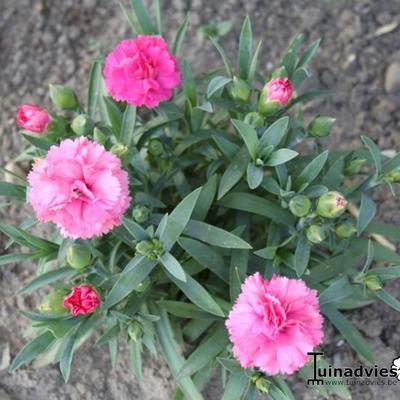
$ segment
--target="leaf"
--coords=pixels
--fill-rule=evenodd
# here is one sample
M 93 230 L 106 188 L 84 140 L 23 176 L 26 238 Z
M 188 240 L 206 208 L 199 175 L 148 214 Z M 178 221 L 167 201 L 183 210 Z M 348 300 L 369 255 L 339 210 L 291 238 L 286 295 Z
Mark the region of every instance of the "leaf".
M 149 239 L 150 236 L 148 232 L 138 224 L 132 220 L 124 216 L 123 221 L 123 225 L 129 233 L 130 234 L 132 235 L 133 239 L 140 241 Z
M 256 73 L 258 64 L 259 56 L 262 46 L 262 40 L 260 40 L 258 44 L 252 60 L 250 66 L 249 71 L 248 82 L 250 83 L 253 81 L 255 74 Z
M 339 311 L 330 305 L 326 304 L 321 308 L 323 313 L 324 313 L 343 336 L 354 350 L 355 350 L 368 361 L 371 363 L 374 363 L 374 358 L 372 353 L 367 343 L 358 330 L 354 326 L 351 322 L 346 319 Z
M 218 192 L 218 200 L 222 198 L 230 189 L 236 185 L 243 175 L 246 169 L 249 160 L 249 156 L 247 148 L 243 146 L 233 159 L 228 167 L 225 171 L 221 179 Z
M 360 235 L 366 229 L 370 222 L 374 219 L 376 212 L 377 208 L 375 202 L 369 198 L 366 194 L 362 193 L 361 196 L 361 203 L 359 215 L 357 219 L 357 234 Z
M 225 358 L 221 357 L 216 357 L 217 361 L 227 370 L 231 372 L 236 373 L 243 372 L 243 369 L 238 361 L 234 359 Z
M 13 372 L 21 366 L 31 361 L 38 356 L 46 351 L 55 341 L 55 336 L 50 332 L 48 331 L 43 333 L 39 336 L 34 339 L 22 348 L 16 356 L 11 365 L 9 371 Z
M 287 163 L 289 161 L 298 156 L 298 152 L 288 149 L 284 148 L 276 151 L 272 153 L 270 157 L 268 159 L 265 165 L 273 167 L 276 166 Z
M 117 337 L 118 337 L 120 330 L 120 324 L 118 323 L 114 323 L 96 342 L 96 344 L 100 346 L 105 344 L 111 340 Z
M 377 292 L 376 291 L 376 296 L 387 304 L 395 310 L 399 312 L 400 312 L 400 301 L 398 300 L 392 295 L 388 292 L 382 289 Z
M 90 72 L 88 90 L 88 114 L 90 118 L 95 119 L 98 110 L 100 99 L 104 92 L 104 85 L 103 81 L 102 70 L 103 66 L 101 61 L 95 61 L 92 65 Z
M 135 257 L 129 262 L 113 287 L 106 298 L 102 306 L 103 309 L 107 309 L 118 303 L 134 290 L 137 286 L 140 283 L 149 275 L 156 265 L 158 261 L 154 261 L 143 258 L 139 259 Z
M 320 45 L 321 39 L 317 39 L 317 40 L 310 44 L 306 49 L 302 55 L 296 67 L 296 69 L 307 66 L 308 63 L 312 58 Z
M 336 280 L 320 293 L 319 298 L 319 302 L 320 306 L 338 301 L 343 299 L 353 294 L 354 288 L 350 283 L 347 276 L 343 276 Z
M 170 275 L 169 276 L 174 283 L 179 287 L 189 300 L 199 307 L 207 312 L 220 317 L 224 317 L 225 315 L 220 307 L 206 289 L 202 286 L 194 279 L 190 275 L 186 274 L 186 282 L 181 281 Z
M 287 110 L 288 109 L 295 105 L 295 104 L 309 101 L 318 97 L 328 96 L 332 96 L 334 92 L 327 90 L 312 90 L 314 91 L 309 91 L 302 94 L 302 95 L 298 96 L 292 100 L 291 101 L 287 106 Z
M 192 213 L 192 218 L 201 221 L 205 219 L 210 208 L 215 198 L 216 193 L 218 184 L 218 175 L 214 175 L 209 178 L 203 186 L 199 196 L 198 200 Z M 188 224 L 192 223 L 190 220 Z
M 241 289 L 241 286 L 246 276 L 248 265 L 249 255 L 249 251 L 245 250 L 233 250 L 231 256 L 230 268 L 229 275 L 229 280 L 230 298 L 232 302 L 235 301 L 239 294 Z
M 247 148 L 253 160 L 257 158 L 258 143 L 258 138 L 257 133 L 253 127 L 242 121 L 238 120 L 232 119 L 232 123 L 241 136 L 246 145 Z
M 172 49 L 172 53 L 177 56 L 179 56 L 181 51 L 182 46 L 188 27 L 189 21 L 188 16 L 185 16 L 185 18 L 179 28 L 176 35 Z
M 332 190 L 339 190 L 341 184 L 343 172 L 344 164 L 344 158 L 340 157 L 330 166 L 327 172 L 324 176 L 322 180 L 322 184 L 328 187 Z
M 224 248 L 243 249 L 248 249 L 252 248 L 251 245 L 239 237 L 221 228 L 202 222 L 194 220 L 190 220 L 187 225 L 184 231 L 184 234 L 193 238 L 195 238 L 212 245 Z
M 242 27 L 239 40 L 239 55 L 238 59 L 239 73 L 239 77 L 244 80 L 247 80 L 249 77 L 251 58 L 252 50 L 252 32 L 250 20 L 247 15 L 244 21 Z
M 122 143 L 129 147 L 131 146 L 133 140 L 136 118 L 136 107 L 129 104 L 127 104 L 126 108 L 123 115 L 122 122 L 120 138 Z
M 135 13 L 136 17 L 136 18 L 141 28 L 142 33 L 147 34 L 145 35 L 150 35 L 155 33 L 153 25 L 150 17 L 145 6 L 144 5 L 142 0 L 130 0 L 131 5 Z
M 369 269 L 374 259 L 374 249 L 375 251 L 373 244 L 371 240 L 369 240 L 368 242 L 367 253 L 367 257 L 364 266 L 363 265 L 362 273 L 366 273 Z
M 232 79 L 224 76 L 215 76 L 210 82 L 207 88 L 207 98 L 209 99 L 218 91 L 232 81 Z
M 196 107 L 197 105 L 197 97 L 195 81 L 193 75 L 192 71 L 189 64 L 187 60 L 183 60 L 181 70 L 182 68 L 182 81 L 185 95 L 192 107 Z
M 110 97 L 106 97 L 104 96 L 103 98 L 105 106 L 106 113 L 108 118 L 110 122 L 110 125 L 116 137 L 120 137 L 121 128 L 122 124 L 122 114 L 119 108 L 115 102 Z
M 211 271 L 223 280 L 228 282 L 229 275 L 228 277 L 229 272 L 226 266 L 222 257 L 212 248 L 200 242 L 193 239 L 184 238 L 180 238 L 178 243 L 183 249 L 199 263 Z
M 172 314 L 181 318 L 194 319 L 216 319 L 216 317 L 204 311 L 197 306 L 193 304 L 180 301 L 174 301 L 164 300 L 159 303 L 168 313 Z
M 162 34 L 162 12 L 161 7 L 160 0 L 154 0 L 153 3 L 154 11 L 156 18 L 157 31 L 156 33 L 160 35 Z
M 322 170 L 327 160 L 329 155 L 329 151 L 327 150 L 315 157 L 303 170 L 300 174 L 295 180 L 296 187 L 300 187 L 306 184 L 308 185 L 314 181 Z
M 169 251 L 173 245 L 180 236 L 185 228 L 190 218 L 195 206 L 199 196 L 202 188 L 199 187 L 188 195 L 177 205 L 168 218 L 166 227 L 163 233 L 160 237 L 160 239 L 164 244 L 165 251 Z
M 222 352 L 227 345 L 229 341 L 227 332 L 224 326 L 220 326 L 205 340 L 201 343 L 189 357 L 183 365 L 178 374 L 177 379 L 192 375 L 210 363 L 218 354 Z
M 185 273 L 181 265 L 171 253 L 167 252 L 158 258 L 159 260 L 168 271 L 171 274 L 176 278 L 184 282 L 185 282 L 186 278 Z
M 154 324 L 158 340 L 163 353 L 173 376 L 176 377 L 184 362 L 184 359 L 178 351 L 178 345 L 175 340 L 170 321 L 165 310 L 152 304 L 150 306 L 151 312 L 160 316 L 160 320 L 155 322 Z M 205 400 L 189 377 L 187 377 L 176 381 L 177 383 L 188 400 Z
M 294 258 L 296 273 L 298 277 L 302 276 L 306 269 L 308 265 L 310 259 L 311 247 L 306 236 L 304 234 L 300 234 L 298 238 L 295 254 L 295 260 Z
M 229 78 L 233 78 L 232 68 L 230 63 L 228 59 L 224 50 L 219 44 L 213 37 L 209 37 L 214 46 L 217 50 L 221 57 L 225 67 L 225 69 Z
M 400 256 L 397 252 L 387 248 L 376 242 L 371 242 L 374 248 L 374 257 L 376 261 L 383 261 L 389 263 L 400 263 Z M 368 250 L 368 244 L 369 240 L 365 238 L 359 237 L 352 237 L 349 244 L 349 248 L 351 252 L 359 256 L 363 256 L 364 257 Z
M 278 146 L 283 139 L 287 131 L 289 124 L 289 119 L 287 116 L 281 118 L 276 121 L 266 129 L 262 136 L 260 140 L 259 148 L 262 149 L 270 145 L 275 147 Z
M 366 136 L 361 136 L 362 140 L 367 147 L 370 152 L 375 164 L 376 172 L 378 174 L 380 174 L 382 169 L 382 165 L 381 154 L 379 149 L 376 145 L 370 138 Z
M 25 139 L 35 147 L 42 150 L 46 151 L 50 148 L 53 143 L 44 136 L 40 136 L 36 134 L 26 133 L 28 132 L 23 132 L 22 134 Z
M 9 253 L 11 254 L 6 254 L 0 255 L 0 266 L 3 265 L 12 263 L 16 263 L 24 261 L 37 259 L 41 257 L 41 253 Z
M 64 268 L 59 268 L 40 275 L 36 278 L 32 280 L 29 284 L 23 287 L 17 294 L 24 295 L 30 293 L 35 290 L 42 286 L 47 285 L 54 282 L 62 279 L 71 277 L 78 273 L 75 269 L 68 267 L 62 267 Z
M 262 167 L 257 166 L 250 162 L 247 167 L 247 181 L 250 189 L 254 190 L 255 189 L 261 184 L 264 177 L 264 171 Z
M 26 200 L 26 187 L 24 186 L 6 182 L 0 182 L 0 196 L 3 196 L 14 197 L 24 201 Z
M 399 278 L 400 276 L 400 266 L 391 266 L 389 267 L 378 268 L 374 268 L 369 272 L 374 275 L 378 277 L 382 282 L 384 282 Z
M 129 343 L 130 353 L 131 363 L 132 369 L 136 377 L 139 382 L 141 381 L 143 377 L 142 370 L 142 365 L 141 348 L 142 348 L 140 340 L 136 342 L 130 339 Z
M 294 224 L 294 217 L 289 212 L 282 208 L 277 204 L 269 200 L 252 194 L 235 192 L 227 195 L 218 203 L 224 207 L 231 208 L 263 216 L 274 221 L 275 222 L 290 226 Z
M 228 382 L 226 386 L 221 400 L 235 400 L 242 399 L 243 393 L 247 390 L 249 382 L 249 377 L 243 372 L 238 373 L 232 373 Z

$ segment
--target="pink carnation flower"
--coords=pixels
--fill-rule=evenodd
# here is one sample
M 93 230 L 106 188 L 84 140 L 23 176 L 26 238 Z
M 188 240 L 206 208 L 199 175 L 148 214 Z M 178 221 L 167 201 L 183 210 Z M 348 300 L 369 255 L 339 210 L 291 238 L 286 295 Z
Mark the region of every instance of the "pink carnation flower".
M 181 76 L 176 59 L 168 50 L 167 44 L 163 38 L 158 36 L 150 36 L 140 35 L 135 39 L 129 39 L 121 41 L 112 51 L 107 57 L 104 71 L 105 81 L 107 89 L 113 98 L 118 101 L 122 100 L 127 102 L 136 106 L 140 106 L 144 105 L 150 108 L 156 107 L 160 101 L 167 100 L 172 96 L 174 88 L 178 86 L 181 80 Z
M 122 216 L 128 207 L 130 202 L 128 187 L 128 173 L 122 170 L 120 160 L 101 145 L 82 137 L 74 140 L 68 139 L 61 142 L 59 146 L 52 146 L 48 152 L 45 158 L 37 160 L 28 176 L 29 187 L 28 200 L 36 213 L 39 220 L 54 222 L 60 229 L 62 234 L 67 237 L 84 239 L 102 235 L 121 223 Z
M 283 106 L 288 103 L 292 96 L 293 90 L 291 81 L 286 77 L 284 78 L 275 78 L 269 81 L 266 85 L 264 89 L 266 92 L 266 97 L 268 101 L 272 101 L 276 100 Z
M 64 298 L 63 302 L 63 306 L 70 309 L 71 316 L 76 316 L 80 314 L 87 314 L 92 312 L 99 306 L 100 302 L 100 296 L 96 290 L 91 286 L 87 284 L 83 284 L 72 288 L 71 292 Z
M 226 322 L 226 326 L 229 332 L 234 354 L 244 368 L 255 367 L 270 375 L 281 373 L 291 374 L 303 366 L 308 360 L 307 352 L 311 351 L 322 342 L 323 334 L 322 328 L 323 320 L 319 308 L 316 291 L 308 288 L 301 279 L 291 279 L 275 275 L 269 281 L 264 279 L 258 272 L 247 278 L 242 286 L 242 290 L 233 307 Z
M 19 106 L 17 113 L 17 124 L 21 127 L 29 131 L 37 133 L 43 133 L 51 120 L 49 113 L 44 109 L 34 104 L 23 104 Z

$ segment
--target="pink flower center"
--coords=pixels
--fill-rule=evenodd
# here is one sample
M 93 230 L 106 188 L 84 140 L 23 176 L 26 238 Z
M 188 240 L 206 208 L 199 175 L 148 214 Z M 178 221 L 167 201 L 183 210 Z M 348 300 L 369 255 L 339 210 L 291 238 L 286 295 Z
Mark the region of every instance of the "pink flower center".
M 343 197 L 339 196 L 336 199 L 336 206 L 339 208 L 344 208 L 346 206 L 347 202 Z
M 73 183 L 72 188 L 72 197 L 88 203 L 92 201 L 95 197 L 95 196 L 84 182 L 80 180 L 78 180 Z
M 274 338 L 280 330 L 284 327 L 286 323 L 287 315 L 285 310 L 280 301 L 275 297 L 269 294 L 265 294 L 265 301 L 263 313 L 263 322 L 266 329 L 265 330 L 266 334 L 271 338 Z
M 135 57 L 130 59 L 124 60 L 124 71 L 127 78 L 137 80 L 152 79 L 156 79 L 158 74 L 156 65 L 154 61 L 142 53 L 138 53 Z

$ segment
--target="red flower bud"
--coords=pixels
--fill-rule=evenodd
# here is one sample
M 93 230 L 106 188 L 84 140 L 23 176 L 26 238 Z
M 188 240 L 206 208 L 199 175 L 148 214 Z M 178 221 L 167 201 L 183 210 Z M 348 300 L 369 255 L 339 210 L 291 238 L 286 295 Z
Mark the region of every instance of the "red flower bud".
M 72 288 L 71 292 L 65 297 L 63 303 L 64 307 L 69 308 L 71 315 L 76 316 L 80 314 L 88 314 L 92 312 L 99 306 L 100 302 L 100 296 L 96 290 L 92 286 L 87 284 L 83 284 Z
M 37 133 L 43 133 L 51 120 L 50 116 L 46 110 L 36 105 L 32 104 L 24 104 L 19 106 L 17 114 L 17 124 L 21 127 L 29 131 Z

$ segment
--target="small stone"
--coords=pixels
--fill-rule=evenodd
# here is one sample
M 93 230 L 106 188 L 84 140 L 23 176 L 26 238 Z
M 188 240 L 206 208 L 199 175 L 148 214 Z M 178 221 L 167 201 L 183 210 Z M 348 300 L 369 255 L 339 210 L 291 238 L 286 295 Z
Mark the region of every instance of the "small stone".
M 385 80 L 385 91 L 389 94 L 394 94 L 400 92 L 400 62 L 394 62 L 389 65 L 389 66 L 386 71 Z
M 9 343 L 5 343 L 0 346 L 0 372 L 9 368 L 11 359 L 10 352 L 10 348 Z M 0 400 L 1 400 L 1 394 L 0 396 Z
M 0 400 L 11 400 L 10 396 L 2 389 L 0 389 Z

